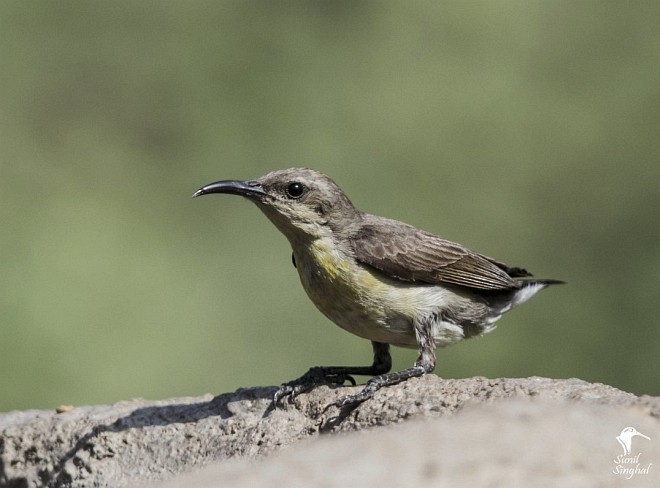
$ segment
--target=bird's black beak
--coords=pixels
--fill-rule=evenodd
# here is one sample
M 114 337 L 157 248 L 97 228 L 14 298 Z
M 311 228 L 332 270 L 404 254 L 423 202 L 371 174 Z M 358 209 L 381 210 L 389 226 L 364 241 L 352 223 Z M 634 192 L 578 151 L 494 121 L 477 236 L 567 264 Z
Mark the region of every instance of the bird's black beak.
M 256 181 L 226 180 L 222 180 L 204 186 L 196 191 L 193 195 L 194 198 L 202 195 L 214 193 L 222 193 L 239 195 L 244 197 L 260 199 L 267 195 L 260 183 Z

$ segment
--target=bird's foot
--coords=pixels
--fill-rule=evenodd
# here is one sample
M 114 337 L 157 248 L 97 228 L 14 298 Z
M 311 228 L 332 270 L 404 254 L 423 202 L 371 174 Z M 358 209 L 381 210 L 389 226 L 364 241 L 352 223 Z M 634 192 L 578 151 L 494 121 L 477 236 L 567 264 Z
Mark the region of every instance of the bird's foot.
M 377 376 L 369 380 L 364 387 L 359 393 L 352 395 L 345 395 L 340 397 L 326 406 L 324 412 L 333 406 L 338 408 L 343 412 L 351 411 L 370 398 L 379 390 L 384 387 L 394 385 L 413 377 L 419 377 L 431 371 L 434 367 L 425 365 L 416 365 L 414 367 L 398 372 Z
M 277 406 L 285 397 L 294 398 L 301 393 L 305 393 L 311 390 L 316 386 L 324 384 L 328 385 L 341 386 L 348 381 L 353 385 L 357 385 L 355 380 L 350 374 L 336 373 L 329 371 L 331 368 L 317 367 L 312 368 L 299 378 L 283 384 L 281 386 L 274 395 L 273 400 L 274 405 Z
M 374 393 L 384 386 L 385 386 L 389 383 L 382 381 L 382 377 L 379 376 L 371 379 L 366 383 L 364 387 L 359 393 L 350 395 L 343 395 L 333 402 L 329 403 L 324 409 L 324 412 L 333 406 L 338 408 L 343 411 L 351 411 L 365 401 L 373 397 Z

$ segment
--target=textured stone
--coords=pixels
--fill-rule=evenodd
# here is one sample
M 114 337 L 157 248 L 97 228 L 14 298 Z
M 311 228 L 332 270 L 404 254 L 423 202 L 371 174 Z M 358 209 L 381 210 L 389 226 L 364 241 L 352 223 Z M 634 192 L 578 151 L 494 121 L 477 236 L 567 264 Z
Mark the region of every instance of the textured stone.
M 362 486 L 391 485 L 408 486 L 436 486 L 444 481 L 451 485 L 463 480 L 470 483 L 525 484 L 554 475 L 563 484 L 573 486 L 600 486 L 586 483 L 592 476 L 604 486 L 626 481 L 627 485 L 660 480 L 660 459 L 656 454 L 649 474 L 625 480 L 612 474 L 613 460 L 621 449 L 615 438 L 629 423 L 652 439 L 635 441 L 647 459 L 660 445 L 660 398 L 638 397 L 605 385 L 573 379 L 553 380 L 544 378 L 443 380 L 432 374 L 384 389 L 348 415 L 339 417 L 335 407 L 323 412 L 325 406 L 340 395 L 356 391 L 359 387 L 330 388 L 323 385 L 275 410 L 270 407 L 275 387 L 242 389 L 230 394 L 158 401 L 132 400 L 109 406 L 67 408 L 62 411 L 29 411 L 0 414 L 0 487 L 123 486 L 174 478 L 169 486 L 266 486 L 343 486 L 355 475 Z M 180 474 L 208 464 L 214 465 L 193 474 Z M 409 420 L 416 420 L 397 427 L 372 429 Z M 368 431 L 339 436 L 329 435 L 335 432 Z

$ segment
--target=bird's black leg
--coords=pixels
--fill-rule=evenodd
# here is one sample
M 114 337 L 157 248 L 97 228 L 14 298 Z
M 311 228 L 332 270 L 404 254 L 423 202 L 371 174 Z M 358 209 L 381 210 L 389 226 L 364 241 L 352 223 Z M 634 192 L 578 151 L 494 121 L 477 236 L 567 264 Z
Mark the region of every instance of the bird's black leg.
M 325 383 L 337 385 L 343 385 L 347 380 L 355 386 L 356 383 L 352 375 L 366 375 L 371 376 L 382 375 L 390 371 L 392 364 L 391 356 L 389 352 L 389 344 L 381 343 L 372 341 L 372 345 L 374 354 L 373 364 L 370 366 L 322 366 L 310 368 L 304 375 L 297 379 L 284 384 L 280 388 L 274 395 L 274 401 L 275 405 L 286 396 L 295 396 L 301 393 L 311 390 L 314 386 Z
M 397 372 L 377 376 L 368 381 L 363 389 L 357 394 L 343 396 L 326 407 L 336 406 L 342 409 L 351 409 L 357 407 L 359 404 L 372 397 L 374 393 L 383 387 L 390 386 L 401 382 L 413 377 L 418 377 L 433 371 L 435 367 L 435 345 L 431 331 L 431 320 L 415 324 L 415 332 L 418 345 L 419 355 L 413 367 Z

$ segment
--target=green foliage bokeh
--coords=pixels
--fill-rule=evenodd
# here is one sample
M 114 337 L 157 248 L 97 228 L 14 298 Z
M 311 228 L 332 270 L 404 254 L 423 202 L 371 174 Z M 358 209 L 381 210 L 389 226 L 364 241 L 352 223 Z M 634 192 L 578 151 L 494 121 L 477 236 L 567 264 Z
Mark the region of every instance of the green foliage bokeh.
M 659 6 L 656 2 L 482 1 L 457 2 L 351 1 L 268 1 L 170 2 L 8 1 L 0 3 L 0 317 L 0 411 L 110 402 L 133 397 L 155 398 L 225 392 L 243 386 L 279 384 L 318 364 L 369 364 L 370 344 L 339 330 L 312 307 L 299 284 L 286 242 L 254 206 L 236 197 L 213 196 L 192 200 L 190 194 L 204 183 L 227 178 L 255 178 L 271 169 L 307 165 L 333 176 L 362 210 L 406 221 L 541 276 L 567 280 L 568 285 L 548 290 L 502 319 L 495 333 L 438 352 L 437 374 L 444 377 L 489 376 L 577 377 L 610 384 L 635 393 L 660 394 L 660 326 L 653 304 L 660 294 L 660 51 Z M 414 359 L 414 351 L 395 351 L 395 368 L 407 367 Z

